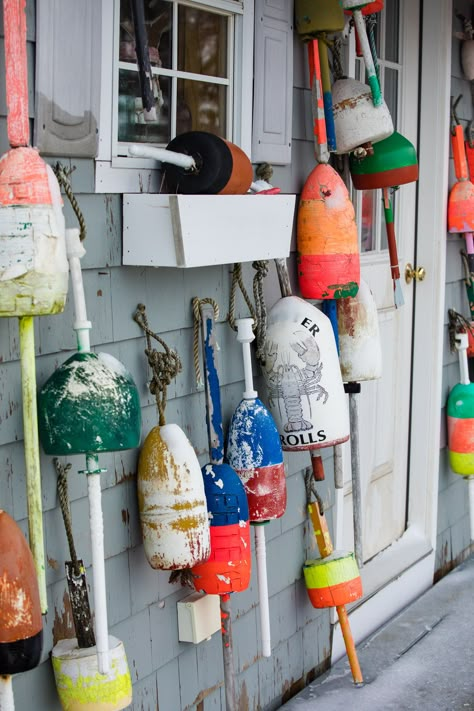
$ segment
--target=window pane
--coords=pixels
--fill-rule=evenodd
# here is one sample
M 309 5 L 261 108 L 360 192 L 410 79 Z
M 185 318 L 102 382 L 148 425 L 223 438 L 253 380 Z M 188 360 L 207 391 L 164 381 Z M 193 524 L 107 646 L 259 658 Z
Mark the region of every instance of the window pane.
M 172 3 L 161 0 L 153 0 L 145 3 L 145 19 L 148 38 L 150 62 L 152 66 L 158 67 L 171 68 L 171 49 Z M 136 63 L 134 27 L 131 9 L 128 0 L 121 0 L 120 7 L 120 44 L 119 57 L 121 61 Z
M 391 0 L 385 4 L 386 29 L 385 46 L 385 60 L 397 63 L 399 62 L 399 0 Z
M 209 75 L 209 76 L 227 78 L 227 25 L 228 19 L 224 16 L 203 10 L 185 6 L 179 6 L 178 13 L 178 70 L 183 71 Z
M 375 201 L 377 192 L 376 190 L 363 190 L 362 193 L 361 208 L 362 212 L 361 227 L 361 252 L 369 252 L 374 250 L 376 245 L 375 239 L 374 218 Z
M 390 112 L 395 129 L 397 128 L 398 88 L 399 71 L 393 69 L 385 68 L 384 75 L 385 80 L 384 83 L 384 98 Z
M 119 87 L 118 140 L 124 142 L 137 142 L 168 143 L 170 139 L 169 105 L 170 89 L 170 79 L 166 77 L 154 77 L 154 89 L 158 119 L 153 122 L 146 122 L 143 110 L 139 80 L 137 72 L 119 69 Z
M 224 136 L 226 132 L 226 86 L 190 80 L 178 80 L 178 91 L 177 134 L 191 130 L 201 130 Z

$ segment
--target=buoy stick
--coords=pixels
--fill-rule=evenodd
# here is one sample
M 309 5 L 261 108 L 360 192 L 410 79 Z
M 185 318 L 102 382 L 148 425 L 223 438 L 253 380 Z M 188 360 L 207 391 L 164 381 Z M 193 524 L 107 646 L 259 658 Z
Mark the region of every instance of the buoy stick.
M 350 626 L 346 608 L 345 606 L 337 606 L 336 608 L 341 629 L 345 645 L 347 655 L 353 678 L 355 684 L 363 684 L 363 677 L 358 659 L 355 645 Z
M 89 455 L 85 458 L 87 463 L 88 491 L 91 538 L 92 560 L 94 579 L 95 636 L 99 673 L 106 674 L 110 671 L 107 617 L 107 609 L 105 575 L 104 544 L 104 538 L 103 519 L 101 503 L 101 491 L 100 474 L 103 470 L 99 469 L 97 455 Z
M 356 28 L 364 60 L 367 76 L 368 83 L 371 89 L 374 106 L 380 106 L 383 101 L 379 83 L 377 76 L 373 59 L 367 35 L 365 22 L 362 13 L 360 9 L 355 9 L 353 12 L 354 23 Z
M 158 148 L 150 146 L 133 144 L 134 145 L 129 146 L 129 155 L 136 157 L 150 158 L 165 163 L 169 163 L 186 170 L 191 170 L 196 168 L 195 160 L 192 156 L 176 152 L 162 148 Z
M 393 282 L 394 294 L 394 304 L 396 308 L 403 306 L 404 300 L 400 282 L 400 273 L 397 247 L 395 235 L 393 213 L 391 201 L 389 194 L 388 188 L 383 188 L 383 201 L 388 245 L 391 273 Z
M 70 271 L 73 294 L 75 317 L 73 328 L 76 332 L 78 352 L 90 352 L 90 338 L 91 322 L 87 320 L 87 314 L 84 289 L 82 275 L 80 259 L 86 254 L 85 250 L 80 240 L 80 234 L 77 228 L 66 229 L 66 248 Z
M 45 569 L 43 524 L 42 519 L 42 501 L 37 412 L 36 395 L 35 351 L 34 342 L 34 327 L 33 316 L 24 316 L 19 319 L 20 353 L 20 359 L 22 390 L 23 420 L 26 475 L 29 536 L 29 543 L 35 563 L 39 587 L 41 611 L 45 615 L 47 611 L 47 599 Z
M 14 701 L 12 681 L 12 675 L 0 675 L 0 711 L 14 711 Z
M 201 329 L 203 344 L 203 354 L 205 377 L 205 387 L 208 437 L 210 458 L 212 464 L 222 464 L 224 459 L 224 442 L 221 405 L 216 354 L 216 346 L 214 332 L 214 309 L 211 303 L 201 302 L 200 306 L 201 322 Z M 235 680 L 232 639 L 231 607 L 229 594 L 220 595 L 221 624 L 226 704 L 226 711 L 236 711 Z
M 354 552 L 359 569 L 363 566 L 362 542 L 362 516 L 361 493 L 360 466 L 359 433 L 358 394 L 355 392 L 349 392 L 350 439 L 351 449 L 352 492 L 353 521 L 354 533 Z
M 259 599 L 262 646 L 262 655 L 265 657 L 271 657 L 271 638 L 269 606 L 268 581 L 266 555 L 266 543 L 265 538 L 264 523 L 259 524 L 255 524 L 255 546 L 257 566 L 257 575 L 259 591 Z
M 269 607 L 268 585 L 264 523 L 255 524 L 255 543 L 257 566 L 257 571 L 262 644 L 262 656 L 271 657 L 271 641 Z M 250 346 L 255 337 L 252 330 L 253 318 L 236 319 L 237 333 L 237 339 L 242 345 L 244 368 L 245 386 L 244 399 L 256 399 L 258 394 L 253 388 L 253 381 Z
M 9 144 L 13 147 L 29 146 L 28 90 L 27 67 L 26 26 L 26 16 L 25 12 L 26 0 L 3 0 L 5 59 L 6 91 L 7 115 L 7 131 Z
M 308 60 L 309 66 L 310 84 L 312 95 L 312 110 L 314 141 L 315 155 L 318 162 L 328 162 L 330 156 L 328 148 L 324 106 L 324 101 L 322 88 L 320 60 L 319 55 L 318 40 L 314 39 L 308 42 Z
M 474 476 L 467 476 L 468 484 L 469 504 L 470 518 L 470 536 L 471 542 L 474 541 Z
M 320 65 L 322 89 L 323 91 L 323 99 L 327 138 L 328 151 L 336 151 L 336 136 L 334 119 L 329 66 L 327 50 L 327 39 L 325 34 L 320 34 L 318 42 L 318 46 Z
M 455 343 L 458 354 L 460 373 L 460 383 L 466 385 L 470 383 L 469 368 L 467 355 L 468 341 L 468 334 L 457 332 L 455 338 Z M 469 505 L 470 527 L 470 535 L 471 541 L 474 541 L 474 476 L 466 476 L 468 487 Z

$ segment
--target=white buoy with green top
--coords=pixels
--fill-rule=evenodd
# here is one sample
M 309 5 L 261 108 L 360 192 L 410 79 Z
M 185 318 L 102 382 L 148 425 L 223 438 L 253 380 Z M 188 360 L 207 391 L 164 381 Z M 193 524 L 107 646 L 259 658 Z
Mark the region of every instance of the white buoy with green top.
M 98 456 L 100 452 L 119 451 L 137 447 L 140 441 L 141 419 L 138 391 L 132 377 L 123 365 L 110 354 L 91 352 L 89 333 L 91 325 L 87 318 L 79 258 L 85 253 L 79 240 L 79 230 L 67 230 L 68 251 L 75 304 L 75 323 L 78 351 L 57 369 L 41 389 L 38 396 L 40 437 L 45 453 L 60 456 L 85 453 L 89 501 L 94 594 L 96 646 L 86 650 L 78 648 L 76 640 L 72 643 L 64 640 L 53 649 L 53 663 L 58 691 L 63 707 L 69 711 L 84 709 L 96 711 L 112 711 L 125 708 L 131 703 L 131 681 L 123 645 L 120 641 L 108 636 L 105 572 L 103 522 L 101 499 L 100 473 L 106 470 L 99 468 Z

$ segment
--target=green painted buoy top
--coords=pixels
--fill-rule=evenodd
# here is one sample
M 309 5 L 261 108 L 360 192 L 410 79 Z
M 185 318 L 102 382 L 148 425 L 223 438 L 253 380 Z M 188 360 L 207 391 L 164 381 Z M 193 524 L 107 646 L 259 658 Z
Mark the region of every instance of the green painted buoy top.
M 373 144 L 373 152 L 360 160 L 351 153 L 350 158 L 350 169 L 353 182 L 356 189 L 372 189 L 395 186 L 418 180 L 418 166 L 416 150 L 411 142 L 399 133 L 395 131 L 391 136 Z
M 467 419 L 474 418 L 474 383 L 468 383 L 466 384 L 458 383 L 450 392 L 447 403 L 447 416 L 459 419 Z
M 39 436 L 45 452 L 51 455 L 64 455 L 116 451 L 134 448 L 139 445 L 141 430 L 141 414 L 138 390 L 128 370 L 114 357 L 106 353 L 78 352 L 65 361 L 53 374 L 41 389 L 38 396 Z

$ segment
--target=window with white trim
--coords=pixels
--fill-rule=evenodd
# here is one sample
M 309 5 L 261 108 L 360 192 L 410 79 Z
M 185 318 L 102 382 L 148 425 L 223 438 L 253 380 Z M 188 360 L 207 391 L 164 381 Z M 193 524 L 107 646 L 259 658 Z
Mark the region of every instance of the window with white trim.
M 98 156 L 96 163 L 96 191 L 129 192 L 157 189 L 157 166 L 153 161 L 128 156 L 128 146 L 134 142 L 164 147 L 175 135 L 191 130 L 204 130 L 234 141 L 249 154 L 251 125 L 253 44 L 253 4 L 247 1 L 245 5 L 239 0 L 204 0 L 200 2 L 175 0 L 145 0 L 145 19 L 155 102 L 156 116 L 150 118 L 143 109 L 135 50 L 134 26 L 129 0 L 103 0 L 102 32 L 101 103 Z

